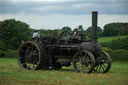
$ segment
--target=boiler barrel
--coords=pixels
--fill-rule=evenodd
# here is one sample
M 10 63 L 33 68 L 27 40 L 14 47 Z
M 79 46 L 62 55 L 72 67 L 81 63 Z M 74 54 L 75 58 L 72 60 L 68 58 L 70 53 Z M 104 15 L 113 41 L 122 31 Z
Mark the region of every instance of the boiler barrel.
M 73 55 L 78 51 L 80 50 L 80 46 L 78 45 L 68 45 L 64 46 L 60 46 L 58 54 L 59 53 L 61 55 Z

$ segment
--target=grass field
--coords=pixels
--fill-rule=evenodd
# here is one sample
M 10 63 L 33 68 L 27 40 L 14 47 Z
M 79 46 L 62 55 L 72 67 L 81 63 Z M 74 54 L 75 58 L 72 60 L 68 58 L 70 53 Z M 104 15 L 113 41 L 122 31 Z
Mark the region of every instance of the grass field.
M 113 40 L 119 39 L 120 37 L 120 39 L 128 37 L 128 36 L 112 36 L 114 37 L 110 36 L 112 37 L 102 37 L 98 38 L 98 41 L 101 43 L 107 42 L 111 42 Z
M 109 72 L 105 74 L 100 73 L 100 74 L 95 73 L 89 74 L 79 73 L 75 73 L 72 68 L 73 67 L 66 68 L 62 68 L 62 69 L 58 71 L 52 70 L 46 70 L 32 71 L 24 70 L 20 69 L 17 63 L 17 59 L 13 58 L 0 58 L 0 85 L 128 85 L 128 62 L 113 62 L 110 72 Z

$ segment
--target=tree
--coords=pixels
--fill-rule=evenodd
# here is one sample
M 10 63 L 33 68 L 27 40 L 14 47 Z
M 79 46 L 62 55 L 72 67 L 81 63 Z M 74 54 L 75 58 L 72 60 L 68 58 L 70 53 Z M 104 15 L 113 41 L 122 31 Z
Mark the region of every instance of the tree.
M 8 20 L 2 21 L 0 24 L 0 38 L 5 44 L 5 48 L 8 49 L 16 49 L 20 46 L 21 42 L 21 40 L 29 40 L 30 39 L 32 35 L 32 31 L 29 27 L 29 25 L 25 23 L 20 21 L 16 21 L 15 19 L 10 19 Z
M 122 35 L 128 35 L 128 23 L 112 23 L 104 25 L 104 30 L 103 35 L 105 36 L 109 36 Z
M 86 36 L 87 34 L 90 38 L 92 34 L 92 27 L 90 25 L 90 28 L 89 26 L 85 32 L 86 32 Z M 97 28 L 97 32 L 98 34 L 102 33 L 102 31 L 101 27 L 98 26 Z
M 60 30 L 61 29 L 56 29 L 52 30 L 48 29 L 49 30 L 41 29 L 39 30 L 38 30 L 41 36 L 57 36 L 59 34 Z
M 83 27 L 84 26 L 80 25 L 78 26 L 74 29 L 72 30 L 75 31 L 73 32 L 78 31 L 78 29 L 80 29 L 84 31 Z
M 70 33 L 71 29 L 71 28 L 67 26 L 66 26 L 62 28 L 62 31 L 69 31 Z

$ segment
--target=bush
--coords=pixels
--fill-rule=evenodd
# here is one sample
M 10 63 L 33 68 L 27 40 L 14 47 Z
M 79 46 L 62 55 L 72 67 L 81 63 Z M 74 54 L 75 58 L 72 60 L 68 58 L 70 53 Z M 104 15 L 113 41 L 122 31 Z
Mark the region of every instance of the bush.
M 120 49 L 116 50 L 113 50 L 110 52 L 109 53 L 112 58 L 113 61 L 128 61 L 128 50 Z
M 8 57 L 13 58 L 18 56 L 17 52 L 18 54 L 18 52 L 19 51 L 15 50 L 10 49 L 6 51 L 5 56 L 6 57 Z
M 103 50 L 107 52 L 108 52 L 112 59 L 112 61 L 128 61 L 128 50 L 121 49 L 113 50 L 112 49 L 107 47 L 103 47 Z
M 0 58 L 3 57 L 5 57 L 5 51 L 0 51 Z
M 109 42 L 101 43 L 103 47 L 108 47 L 112 49 L 113 50 L 121 49 L 128 50 L 128 37 L 126 38 L 120 39 L 120 38 L 116 40 L 112 40 L 112 42 Z
M 112 49 L 107 47 L 103 47 L 102 49 L 107 52 L 108 52 L 112 59 L 112 61 L 128 61 L 128 50 L 121 49 L 113 50 Z
M 108 52 L 108 53 L 112 52 L 112 49 L 107 47 L 103 47 L 102 50 Z
M 6 46 L 4 42 L 1 40 L 0 41 L 0 49 L 1 51 L 5 51 L 6 49 L 6 47 L 4 46 Z

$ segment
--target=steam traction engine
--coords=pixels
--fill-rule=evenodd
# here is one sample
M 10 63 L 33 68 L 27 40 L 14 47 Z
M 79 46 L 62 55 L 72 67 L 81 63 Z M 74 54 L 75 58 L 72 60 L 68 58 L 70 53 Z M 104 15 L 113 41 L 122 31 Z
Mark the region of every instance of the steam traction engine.
M 28 41 L 21 45 L 19 49 L 19 53 L 18 60 L 19 66 L 23 69 L 33 70 L 42 69 L 59 69 L 63 66 L 71 66 L 72 63 L 74 70 L 74 71 L 79 72 L 90 73 L 93 71 L 101 73 L 105 73 L 108 72 L 111 66 L 111 62 L 112 62 L 110 57 L 109 54 L 103 51 L 102 52 L 101 46 L 99 42 L 97 42 L 97 12 L 92 12 L 92 39 L 87 41 L 87 40 L 81 38 L 80 40 L 78 37 L 72 35 L 68 32 L 65 31 L 60 34 L 60 36 L 54 37 L 50 36 L 49 38 L 48 36 L 40 38 L 36 38 L 31 41 Z

